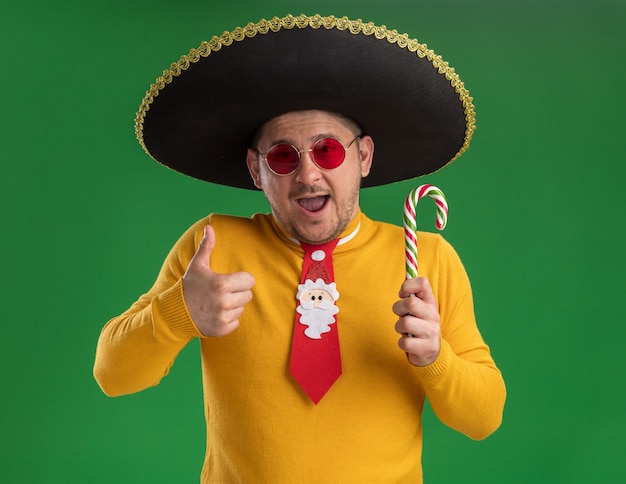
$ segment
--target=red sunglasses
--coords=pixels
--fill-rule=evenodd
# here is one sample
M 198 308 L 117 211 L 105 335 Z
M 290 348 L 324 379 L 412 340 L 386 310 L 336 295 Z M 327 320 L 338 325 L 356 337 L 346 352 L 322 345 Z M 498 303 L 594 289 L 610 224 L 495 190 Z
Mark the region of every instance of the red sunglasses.
M 311 149 L 299 150 L 294 146 L 290 144 L 282 143 L 274 145 L 265 153 L 258 152 L 263 158 L 272 172 L 277 175 L 282 176 L 290 175 L 296 170 L 301 158 L 301 153 L 310 152 L 314 162 L 320 169 L 335 169 L 343 163 L 347 151 L 350 147 L 360 136 L 356 136 L 345 148 L 337 139 L 328 137 L 320 139 L 314 143 Z

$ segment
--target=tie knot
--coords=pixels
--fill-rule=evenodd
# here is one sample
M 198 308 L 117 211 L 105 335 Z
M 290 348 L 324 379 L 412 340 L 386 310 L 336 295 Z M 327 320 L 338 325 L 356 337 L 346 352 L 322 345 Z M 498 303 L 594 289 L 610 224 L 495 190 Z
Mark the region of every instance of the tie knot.
M 304 251 L 305 259 L 307 256 L 314 260 L 322 260 L 330 255 L 338 244 L 341 239 L 335 239 L 328 242 L 321 244 L 309 244 L 301 241 L 301 245 Z M 317 259 L 314 257 L 321 257 L 321 259 Z

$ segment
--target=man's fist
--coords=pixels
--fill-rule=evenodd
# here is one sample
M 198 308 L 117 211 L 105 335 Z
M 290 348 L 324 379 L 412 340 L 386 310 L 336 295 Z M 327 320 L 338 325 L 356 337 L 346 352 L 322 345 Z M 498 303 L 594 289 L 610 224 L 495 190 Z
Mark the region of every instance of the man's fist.
M 254 277 L 246 272 L 239 272 L 228 274 L 221 274 L 212 271 L 210 264 L 211 255 L 216 242 L 215 230 L 208 224 L 205 228 L 204 236 L 183 277 L 183 289 L 186 306 L 196 326 L 203 335 L 219 337 L 229 334 L 239 326 L 239 318 L 244 310 L 244 305 L 252 299 L 252 289 L 255 283 Z
M 399 347 L 406 352 L 409 360 L 415 366 L 426 366 L 434 362 L 439 354 L 441 345 L 440 336 L 440 319 L 437 302 L 428 279 L 421 277 L 414 279 L 408 279 L 402 285 L 399 295 L 402 299 L 393 304 L 393 311 L 399 318 L 395 326 L 395 331 L 402 335 L 398 343 Z

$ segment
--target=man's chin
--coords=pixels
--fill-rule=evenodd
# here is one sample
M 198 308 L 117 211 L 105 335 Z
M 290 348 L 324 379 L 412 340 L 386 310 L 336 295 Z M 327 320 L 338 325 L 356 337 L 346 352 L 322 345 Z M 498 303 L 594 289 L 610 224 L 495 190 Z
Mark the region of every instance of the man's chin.
M 323 221 L 319 220 L 320 221 L 314 221 L 310 223 L 305 227 L 299 227 L 295 232 L 295 237 L 302 242 L 314 245 L 320 245 L 338 238 L 342 231 L 336 227 L 328 227 Z

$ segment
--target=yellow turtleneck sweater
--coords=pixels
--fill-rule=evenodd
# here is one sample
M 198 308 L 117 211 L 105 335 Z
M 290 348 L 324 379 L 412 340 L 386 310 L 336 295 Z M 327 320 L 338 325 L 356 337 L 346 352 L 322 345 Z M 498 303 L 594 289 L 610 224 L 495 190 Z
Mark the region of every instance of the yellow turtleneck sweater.
M 286 237 L 271 215 L 255 215 L 252 219 L 213 215 L 195 223 L 172 248 L 152 289 L 126 311 L 106 324 L 98 343 L 94 374 L 105 393 L 112 396 L 133 393 L 157 384 L 166 375 L 181 349 L 193 338 L 201 338 L 204 399 L 207 430 L 207 448 L 201 482 L 292 483 L 382 483 L 421 482 L 422 410 L 425 396 L 442 422 L 474 439 L 484 439 L 500 425 L 505 397 L 503 379 L 477 329 L 469 280 L 456 252 L 439 234 L 419 233 L 420 275 L 430 279 L 440 310 L 442 343 L 439 359 L 427 367 L 413 367 L 397 345 L 396 318 L 391 309 L 404 278 L 404 241 L 402 228 L 373 221 L 360 212 L 342 236 L 357 233 L 333 252 L 335 279 L 339 293 L 337 323 L 339 332 L 343 374 L 318 404 L 314 405 L 289 374 L 289 356 L 297 303 L 295 295 L 301 274 L 303 252 L 300 246 Z M 210 259 L 213 271 L 224 273 L 246 270 L 256 278 L 252 301 L 246 305 L 238 330 L 222 338 L 203 338 L 187 313 L 180 280 L 197 248 L 207 222 L 215 228 L 217 242 Z

